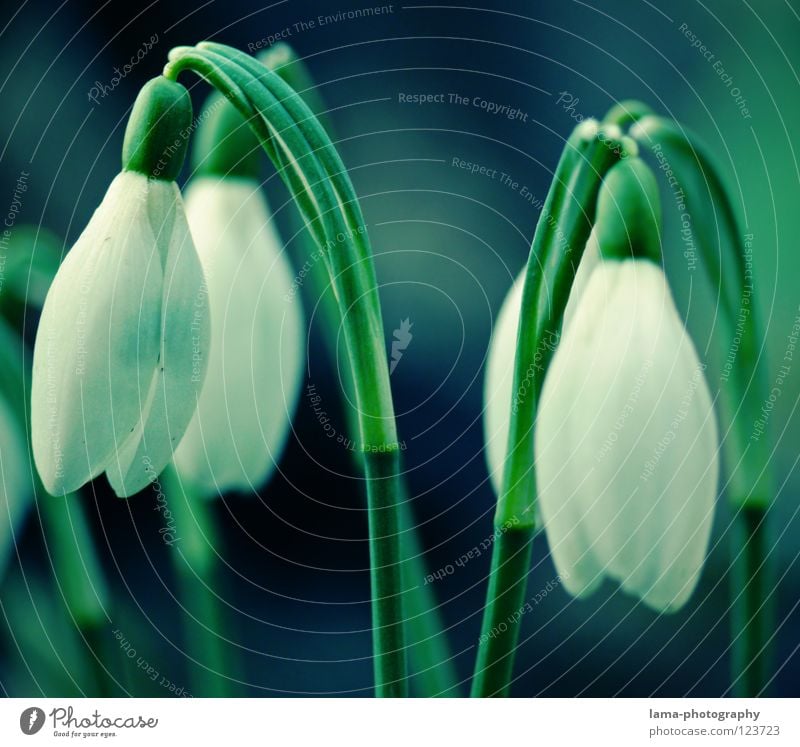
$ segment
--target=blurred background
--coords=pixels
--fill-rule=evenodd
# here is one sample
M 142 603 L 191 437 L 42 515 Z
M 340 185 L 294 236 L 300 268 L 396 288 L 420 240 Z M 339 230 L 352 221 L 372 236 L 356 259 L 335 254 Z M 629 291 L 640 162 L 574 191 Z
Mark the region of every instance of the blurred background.
M 445 568 L 491 535 L 495 499 L 484 460 L 481 416 L 484 361 L 494 317 L 527 256 L 536 222 L 564 141 L 580 117 L 601 116 L 618 100 L 636 97 L 698 132 L 719 160 L 752 240 L 755 286 L 767 334 L 764 351 L 774 370 L 782 361 L 800 309 L 800 183 L 795 135 L 800 129 L 800 4 L 792 0 L 672 0 L 566 0 L 560 3 L 484 2 L 475 7 L 357 2 L 154 2 L 142 8 L 114 0 L 102 3 L 22 3 L 2 24 L 0 51 L 4 111 L 0 121 L 0 209 L 20 198 L 15 222 L 46 226 L 62 238 L 64 252 L 77 237 L 117 172 L 126 117 L 141 84 L 160 72 L 170 48 L 211 38 L 251 52 L 268 47 L 278 35 L 305 60 L 329 109 L 338 147 L 358 193 L 374 248 L 388 352 L 394 332 L 408 318 L 413 336 L 391 378 L 414 516 L 430 573 Z M 213 505 L 224 577 L 219 590 L 228 623 L 221 633 L 228 660 L 238 662 L 238 693 L 254 696 L 371 694 L 368 552 L 362 483 L 354 473 L 351 452 L 323 429 L 304 389 L 313 383 L 337 436 L 347 432 L 336 366 L 327 359 L 323 327 L 309 304 L 309 365 L 288 445 L 271 482 L 256 495 L 228 495 Z M 676 616 L 658 616 L 608 585 L 589 600 L 575 602 L 557 587 L 524 619 L 512 693 L 521 696 L 717 696 L 728 687 L 727 533 L 731 516 L 723 496 L 719 503 L 710 557 L 694 600 Z M 193 669 L 210 663 L 189 659 L 156 495 L 149 490 L 127 501 L 115 498 L 101 477 L 81 494 L 113 600 L 105 645 L 119 660 L 114 666 L 115 694 L 188 695 Z M 0 689 L 9 696 L 66 695 L 89 690 L 69 675 L 74 660 L 91 653 L 61 607 L 36 508 L 16 529 L 10 561 L 0 584 Z M 800 568 L 798 362 L 792 364 L 768 424 L 775 442 L 774 558 L 780 580 L 775 693 L 800 695 Z M 465 695 L 475 656 L 491 553 L 485 552 L 430 585 L 436 597 Z M 708 368 L 712 392 L 722 385 L 714 293 L 683 255 L 678 213 L 665 192 L 666 264 L 677 302 Z M 294 236 L 296 222 L 283 187 L 265 163 L 265 188 L 284 236 Z M 532 595 L 556 576 L 544 537 L 538 539 L 528 584 Z M 186 75 L 197 109 L 209 91 L 206 85 Z M 117 630 L 138 655 L 121 655 Z M 410 103 L 415 94 L 438 94 L 431 103 Z M 483 174 L 456 165 L 464 162 L 486 167 Z M 161 675 L 153 680 L 139 658 Z

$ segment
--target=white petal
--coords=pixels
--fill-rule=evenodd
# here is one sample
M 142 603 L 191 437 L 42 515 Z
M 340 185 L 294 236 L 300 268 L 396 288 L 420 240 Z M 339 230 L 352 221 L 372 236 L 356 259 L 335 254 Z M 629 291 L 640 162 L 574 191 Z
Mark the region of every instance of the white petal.
M 593 229 L 588 240 L 575 276 L 563 317 L 562 329 L 566 330 L 573 318 L 577 307 L 587 287 L 590 276 L 601 261 L 600 249 L 596 237 L 596 231 Z
M 45 488 L 55 494 L 71 492 L 102 471 L 115 450 L 136 425 L 141 387 L 146 387 L 158 359 L 162 272 L 144 198 L 148 188 L 148 178 L 125 171 L 114 179 L 104 199 L 61 266 L 48 293 L 37 332 L 32 379 L 32 437 L 34 458 Z
M 489 348 L 484 388 L 484 442 L 486 446 L 486 457 L 493 488 L 496 494 L 500 493 L 507 449 L 514 374 L 514 367 L 519 317 L 525 273 L 524 269 L 515 281 L 502 306 L 495 322 Z
M 157 236 L 165 259 L 162 307 L 160 356 L 146 387 L 142 387 L 140 405 L 141 417 L 132 436 L 107 467 L 108 478 L 117 495 L 125 497 L 135 494 L 152 482 L 170 461 L 195 411 L 206 368 L 210 331 L 207 290 L 201 266 L 189 231 L 179 190 L 173 182 L 154 182 L 148 196 L 150 216 Z
M 522 269 L 506 297 L 495 322 L 489 348 L 484 391 L 484 441 L 486 445 L 486 457 L 492 483 L 496 494 L 500 493 L 508 439 L 518 327 L 523 288 L 526 269 Z M 563 328 L 567 327 L 573 317 L 577 302 L 584 292 L 591 272 L 600 261 L 600 252 L 593 232 L 579 265 L 564 315 Z M 513 399 L 527 396 L 524 387 Z M 545 343 L 555 347 L 556 338 Z
M 304 363 L 304 324 L 300 299 L 285 300 L 292 288 L 293 274 L 259 185 L 252 180 L 202 178 L 194 181 L 187 191 L 187 213 L 207 279 L 212 317 L 212 337 L 208 372 L 196 413 L 174 459 L 182 478 L 194 484 L 208 496 L 230 489 L 252 490 L 263 484 L 272 472 L 286 442 L 299 391 Z
M 711 398 L 696 352 L 681 322 L 661 269 L 646 260 L 602 263 L 595 269 L 548 372 L 539 409 L 535 443 L 539 502 L 551 551 L 568 590 L 577 595 L 589 593 L 606 574 L 656 610 L 676 610 L 686 602 L 697 583 L 707 551 L 718 481 L 718 436 Z

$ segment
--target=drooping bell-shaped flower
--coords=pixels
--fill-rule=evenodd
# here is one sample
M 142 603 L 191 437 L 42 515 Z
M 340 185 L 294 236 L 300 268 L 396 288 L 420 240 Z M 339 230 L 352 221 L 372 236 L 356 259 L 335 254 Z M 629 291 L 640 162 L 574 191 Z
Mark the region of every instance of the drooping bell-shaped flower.
M 302 307 L 292 290 L 294 276 L 256 175 L 260 146 L 242 118 L 231 105 L 220 105 L 221 96 L 215 95 L 207 108 L 212 113 L 199 132 L 194 164 L 198 174 L 186 192 L 187 215 L 208 284 L 212 332 L 207 375 L 194 416 L 173 460 L 181 478 L 208 497 L 229 490 L 254 490 L 264 483 L 273 471 L 286 442 L 298 397 L 304 363 L 305 337 Z
M 159 77 L 149 82 L 139 94 L 128 124 L 123 151 L 123 170 L 112 182 L 102 202 L 59 269 L 46 298 L 37 333 L 32 380 L 32 442 L 35 461 L 44 486 L 53 494 L 69 493 L 104 471 L 118 496 L 131 496 L 153 481 L 170 460 L 192 417 L 205 372 L 209 330 L 205 281 L 186 221 L 181 195 L 174 180 L 183 162 L 192 115 L 188 92 L 178 84 Z
M 661 267 L 657 188 L 651 172 L 639 159 L 629 159 L 612 168 L 600 193 L 595 235 L 601 256 L 578 296 L 545 378 L 535 429 L 535 459 L 538 506 L 552 555 L 567 590 L 577 597 L 588 595 L 608 576 L 653 609 L 672 612 L 685 604 L 699 580 L 707 550 L 718 483 L 718 436 L 712 401 L 700 361 L 678 313 Z

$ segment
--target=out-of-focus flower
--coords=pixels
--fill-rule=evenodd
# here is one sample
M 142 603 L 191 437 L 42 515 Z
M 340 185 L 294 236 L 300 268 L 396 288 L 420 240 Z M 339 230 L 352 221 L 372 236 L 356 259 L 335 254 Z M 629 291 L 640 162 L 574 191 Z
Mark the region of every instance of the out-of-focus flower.
M 175 464 L 182 479 L 193 485 L 205 496 L 232 489 L 252 490 L 264 483 L 271 473 L 285 445 L 300 386 L 304 363 L 305 335 L 301 303 L 291 294 L 294 278 L 258 181 L 248 177 L 208 175 L 195 179 L 186 192 L 187 213 L 208 284 L 212 331 L 207 375 L 192 422 L 175 455 Z

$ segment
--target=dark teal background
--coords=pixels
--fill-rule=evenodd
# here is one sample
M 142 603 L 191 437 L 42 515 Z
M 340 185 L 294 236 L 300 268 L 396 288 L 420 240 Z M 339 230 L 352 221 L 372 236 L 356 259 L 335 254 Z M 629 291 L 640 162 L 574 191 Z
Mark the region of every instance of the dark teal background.
M 483 460 L 481 424 L 483 365 L 494 314 L 527 256 L 539 210 L 506 183 L 452 166 L 454 157 L 505 173 L 542 201 L 564 141 L 578 117 L 599 116 L 619 99 L 639 98 L 698 132 L 717 156 L 753 242 L 755 286 L 767 334 L 764 352 L 773 368 L 781 362 L 800 307 L 800 184 L 797 147 L 800 124 L 800 7 L 797 2 L 726 0 L 563 2 L 485 2 L 485 9 L 410 3 L 378 17 L 347 20 L 292 34 L 286 39 L 308 64 L 328 105 L 342 155 L 361 200 L 376 256 L 388 348 L 401 319 L 411 319 L 413 338 L 392 378 L 413 503 L 430 570 L 446 567 L 490 535 L 494 499 Z M 372 6 L 370 2 L 277 3 L 272 7 L 236 0 L 203 4 L 161 1 L 137 8 L 115 0 L 108 3 L 31 3 L 7 10 L 0 42 L 0 204 L 9 201 L 20 173 L 29 173 L 20 222 L 44 224 L 74 242 L 117 170 L 125 120 L 139 86 L 160 71 L 170 47 L 210 38 L 242 47 L 319 14 Z M 221 594 L 231 610 L 230 655 L 243 658 L 248 695 L 333 693 L 365 696 L 371 687 L 366 521 L 348 451 L 327 438 L 302 395 L 291 441 L 277 475 L 259 496 L 228 496 L 215 507 L 228 566 Z M 661 618 L 607 586 L 589 601 L 575 602 L 557 588 L 523 622 L 515 695 L 722 695 L 727 689 L 727 529 L 731 517 L 723 495 L 719 502 L 712 551 L 699 588 L 686 610 Z M 117 601 L 117 624 L 147 660 L 174 683 L 188 681 L 172 581 L 152 494 L 119 502 L 100 478 L 84 496 Z M 46 579 L 47 560 L 34 517 L 0 595 L 8 634 L 0 642 L 0 685 L 9 695 L 70 694 L 58 652 L 81 647 L 58 617 L 57 594 Z M 777 490 L 773 521 L 779 588 L 776 694 L 798 696 L 800 487 L 798 475 L 800 364 L 794 361 L 770 419 Z M 664 193 L 665 257 L 676 299 L 708 368 L 711 390 L 720 386 L 714 293 L 683 258 L 675 207 Z M 489 559 L 486 553 L 434 585 L 463 679 L 472 671 Z M 336 370 L 325 360 L 321 326 L 313 323 L 308 383 L 315 383 L 338 433 L 346 428 L 337 400 Z M 114 90 L 94 104 L 87 95 L 96 81 L 106 85 L 155 32 L 159 40 Z M 543 536 L 537 543 L 529 590 L 543 589 L 555 575 Z M 265 166 L 266 189 L 286 237 L 293 223 L 282 187 Z M 124 685 L 138 694 L 166 695 L 131 664 Z M 471 105 L 475 97 L 520 110 L 513 121 Z M 447 103 L 400 104 L 398 94 L 444 93 Z M 714 56 L 710 63 L 681 30 L 683 23 Z M 197 109 L 209 89 L 187 77 Z M 737 87 L 751 117 L 745 118 L 730 93 Z M 451 92 L 467 97 L 467 106 L 448 103 Z M 728 87 L 712 64 L 717 60 L 732 81 Z M 571 110 L 557 102 L 562 93 L 574 102 Z

